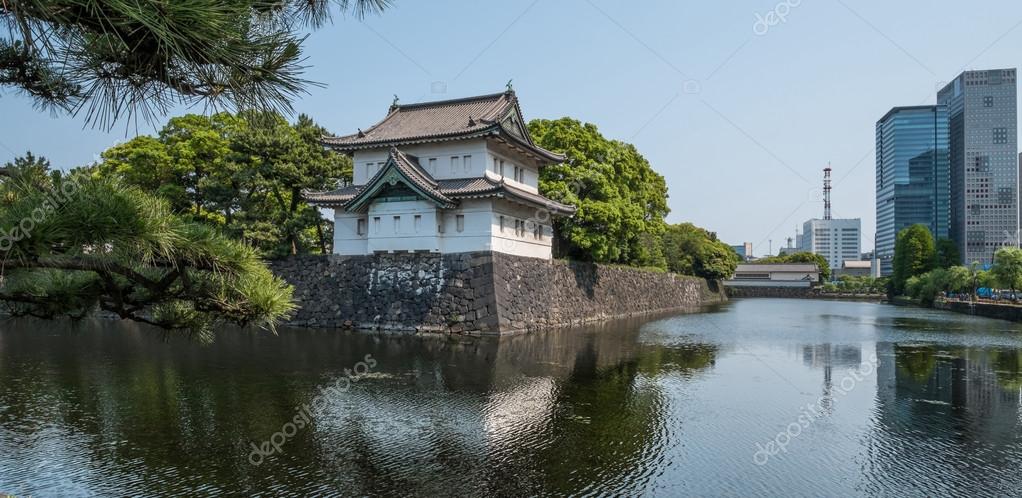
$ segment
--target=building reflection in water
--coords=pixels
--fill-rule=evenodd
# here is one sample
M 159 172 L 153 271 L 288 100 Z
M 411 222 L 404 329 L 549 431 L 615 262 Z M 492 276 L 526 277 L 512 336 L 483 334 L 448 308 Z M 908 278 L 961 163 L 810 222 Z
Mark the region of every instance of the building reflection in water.
M 834 369 L 838 368 L 842 372 L 859 368 L 862 362 L 862 349 L 860 345 L 848 345 L 824 343 L 802 346 L 802 359 L 805 366 L 823 371 L 823 378 L 821 391 L 820 406 L 826 413 L 831 413 L 834 408 Z
M 595 481 L 625 491 L 663 459 L 665 433 L 668 399 L 653 378 L 672 375 L 687 379 L 715 365 L 717 347 L 697 344 L 664 346 L 639 342 L 639 323 L 622 322 L 585 331 L 553 332 L 490 340 L 355 333 L 282 330 L 277 337 L 232 332 L 224 334 L 212 345 L 201 348 L 183 341 L 164 342 L 134 324 L 106 323 L 43 334 L 30 322 L 5 329 L 0 363 L 0 403 L 0 445 L 9 452 L 0 458 L 0 473 L 13 483 L 32 482 L 59 494 L 134 494 L 135 475 L 189 475 L 189 480 L 159 479 L 147 484 L 148 493 L 182 494 L 205 482 L 209 491 L 240 494 L 248 490 L 287 490 L 315 494 L 341 489 L 350 494 L 405 494 L 413 482 L 416 494 L 473 494 L 496 492 L 573 494 Z M 295 416 L 299 407 L 320 395 L 327 397 L 313 424 L 287 441 L 282 453 L 257 467 L 247 464 L 252 444 L 267 439 Z M 378 362 L 372 373 L 344 394 L 326 390 L 367 353 Z M 590 449 L 584 458 L 576 453 L 582 446 Z
M 875 345 L 878 359 L 875 427 L 870 436 L 870 449 L 879 453 L 895 451 L 912 464 L 909 468 L 953 470 L 964 474 L 938 476 L 942 479 L 958 478 L 963 486 L 973 477 L 968 471 L 1003 472 L 1017 458 L 1022 436 L 1018 430 L 1022 419 L 1022 398 L 1019 394 L 1019 351 L 908 343 L 881 342 Z M 878 481 L 891 478 L 883 468 L 875 468 L 866 473 Z

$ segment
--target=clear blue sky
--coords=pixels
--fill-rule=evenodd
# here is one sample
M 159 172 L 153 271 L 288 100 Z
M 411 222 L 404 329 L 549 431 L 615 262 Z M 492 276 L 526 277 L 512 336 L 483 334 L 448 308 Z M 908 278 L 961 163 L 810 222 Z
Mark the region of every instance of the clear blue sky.
M 705 2 L 592 0 L 533 0 L 421 2 L 398 0 L 392 10 L 364 22 L 338 17 L 332 25 L 311 34 L 307 47 L 309 79 L 324 83 L 295 104 L 298 111 L 309 114 L 336 134 L 371 125 L 383 116 L 395 93 L 406 103 L 500 91 L 512 77 L 527 118 L 570 116 L 596 124 L 606 136 L 632 142 L 668 180 L 672 222 L 691 221 L 715 231 L 728 243 L 753 242 L 757 256 L 765 253 L 770 238 L 775 252 L 805 219 L 823 216 L 819 192 L 822 168 L 830 161 L 834 169 L 834 216 L 863 218 L 863 247 L 872 247 L 874 227 L 874 122 L 893 106 L 934 103 L 936 88 L 965 69 L 1019 67 L 1022 56 L 1022 1 L 996 0 L 965 3 L 948 0 L 885 1 L 881 0 L 744 0 Z M 25 97 L 7 92 L 0 94 L 0 162 L 28 149 L 48 157 L 61 169 L 89 163 L 105 148 L 136 133 L 121 126 L 110 132 L 84 128 L 82 121 L 35 111 Z M 775 10 L 787 14 L 784 21 L 754 28 L 757 18 Z M 139 133 L 152 133 L 152 127 L 141 126 Z

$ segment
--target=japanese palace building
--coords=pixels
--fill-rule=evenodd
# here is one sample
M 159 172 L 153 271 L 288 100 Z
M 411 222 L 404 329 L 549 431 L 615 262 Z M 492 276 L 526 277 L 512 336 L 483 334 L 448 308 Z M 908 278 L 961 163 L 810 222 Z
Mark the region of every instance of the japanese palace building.
M 575 208 L 544 197 L 538 190 L 539 171 L 547 165 L 563 162 L 564 156 L 541 148 L 530 139 L 515 92 L 509 88 L 506 92 L 451 100 L 400 105 L 395 101 L 383 121 L 351 135 L 324 138 L 325 146 L 352 156 L 354 167 L 352 184 L 333 191 L 307 194 L 310 203 L 335 209 L 334 253 L 342 255 L 365 255 L 393 252 L 429 252 L 450 253 L 492 251 L 537 258 L 550 258 L 553 233 L 551 223 L 554 217 L 573 215 Z

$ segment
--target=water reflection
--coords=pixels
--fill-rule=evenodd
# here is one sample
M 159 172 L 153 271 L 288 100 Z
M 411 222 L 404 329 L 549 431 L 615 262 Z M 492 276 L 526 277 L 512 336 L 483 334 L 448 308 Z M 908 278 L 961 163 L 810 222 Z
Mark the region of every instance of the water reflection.
M 754 300 L 737 302 L 714 313 L 492 340 L 283 329 L 278 337 L 227 330 L 211 347 L 170 340 L 131 325 L 97 321 L 75 329 L 32 321 L 4 322 L 0 334 L 0 492 L 38 495 L 215 494 L 469 495 L 690 494 L 936 494 L 986 491 L 1010 495 L 1022 485 L 1022 340 L 1001 322 L 859 303 Z M 770 438 L 821 395 L 827 400 L 825 416 L 765 468 L 753 464 L 754 442 Z M 311 426 L 298 432 L 273 456 L 257 467 L 248 463 L 251 445 L 267 439 L 318 395 L 327 399 Z M 838 393 L 841 379 L 875 354 L 880 360 L 875 376 L 848 393 Z M 368 353 L 378 364 L 345 393 L 327 389 Z

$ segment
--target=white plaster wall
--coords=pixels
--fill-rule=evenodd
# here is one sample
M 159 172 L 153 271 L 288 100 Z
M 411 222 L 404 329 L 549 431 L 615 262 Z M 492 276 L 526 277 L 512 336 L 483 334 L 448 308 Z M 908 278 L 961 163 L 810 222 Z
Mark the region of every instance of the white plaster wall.
M 770 281 L 800 281 L 808 278 L 814 282 L 816 279 L 816 274 L 808 272 L 801 273 L 789 272 L 770 272 Z
M 488 161 L 487 148 L 484 138 L 445 143 L 408 145 L 399 147 L 401 151 L 419 158 L 420 166 L 436 179 L 446 179 L 483 177 Z M 389 148 L 354 151 L 353 156 L 354 171 L 353 180 L 354 185 L 363 185 L 375 174 L 376 169 L 386 162 L 389 156 Z M 452 170 L 451 157 L 458 157 L 458 165 Z M 464 156 L 471 156 L 470 165 L 466 168 Z M 430 159 L 435 159 L 435 169 L 430 167 Z
M 462 201 L 459 209 L 447 210 L 442 211 L 444 227 L 444 232 L 441 237 L 441 252 L 450 253 L 485 251 L 490 250 L 491 220 L 493 216 L 492 208 L 490 199 L 467 199 Z M 464 215 L 464 227 L 462 232 L 457 231 L 457 215 Z
M 428 201 L 375 202 L 367 215 L 352 213 L 335 213 L 334 253 L 342 255 L 363 255 L 381 251 L 391 252 L 424 251 L 451 253 L 493 251 L 529 257 L 549 259 L 551 255 L 552 231 L 548 219 L 537 217 L 536 209 L 497 199 L 470 199 L 464 201 L 459 209 L 439 210 Z M 367 235 L 358 236 L 357 230 L 357 219 L 365 219 Z M 515 219 L 525 223 L 525 234 L 519 237 L 515 232 Z M 536 239 L 532 230 L 532 222 L 543 225 L 541 239 Z M 457 231 L 457 215 L 464 216 L 463 231 Z M 395 233 L 393 216 L 401 216 L 400 228 Z M 414 230 L 414 215 L 421 216 L 419 231 Z M 500 216 L 504 216 L 505 230 L 500 232 Z M 375 218 L 381 218 L 377 228 Z M 441 222 L 444 229 L 440 233 Z
M 491 147 L 487 149 L 488 155 L 487 170 L 491 172 L 498 178 L 500 177 L 499 166 L 499 160 L 504 160 L 504 177 L 507 182 L 523 187 L 535 193 L 538 193 L 538 185 L 539 173 L 537 168 L 533 165 L 531 161 L 524 161 L 520 158 L 516 158 L 496 151 Z M 524 175 L 523 182 L 518 182 L 514 180 L 514 169 L 515 165 L 524 170 Z M 495 170 L 493 163 L 495 157 L 498 161 L 498 166 Z
M 429 201 L 417 200 L 418 201 L 374 202 L 370 207 L 367 218 L 368 228 L 368 253 L 380 251 L 423 251 L 438 252 L 440 248 L 437 227 L 436 206 Z M 416 228 L 415 216 L 421 217 Z M 395 227 L 395 217 L 400 219 Z
M 494 199 L 493 204 L 493 213 L 491 219 L 491 247 L 493 251 L 522 256 L 547 259 L 552 258 L 552 233 L 551 220 L 548 213 L 540 209 L 511 202 L 501 199 Z M 515 233 L 515 220 L 519 220 L 525 223 L 525 233 L 520 236 Z M 539 239 L 534 236 L 533 229 L 538 223 L 543 228 Z M 500 229 L 500 216 L 504 216 L 504 231 Z
M 368 239 L 367 235 L 358 236 L 357 231 L 357 219 L 365 219 L 365 215 L 357 213 L 347 213 L 340 210 L 335 210 L 334 238 L 333 251 L 335 254 L 346 255 L 367 255 Z

